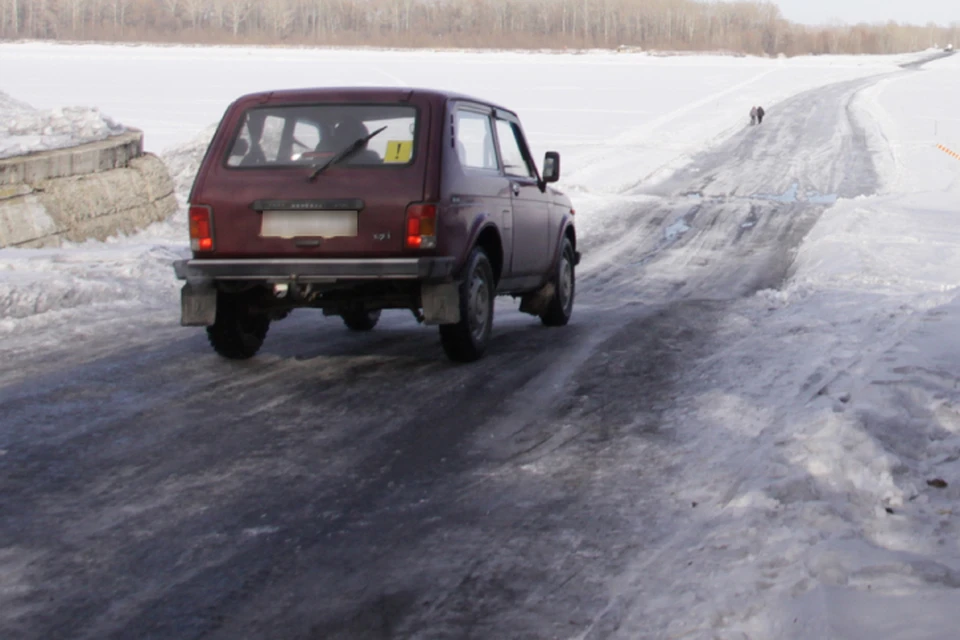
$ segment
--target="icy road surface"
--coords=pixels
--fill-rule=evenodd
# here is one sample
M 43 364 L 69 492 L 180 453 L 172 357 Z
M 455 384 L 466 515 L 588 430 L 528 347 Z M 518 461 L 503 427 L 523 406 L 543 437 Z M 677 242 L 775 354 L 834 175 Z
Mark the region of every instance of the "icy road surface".
M 676 499 L 675 490 L 693 462 L 677 454 L 690 436 L 666 418 L 680 415 L 700 383 L 698 367 L 719 347 L 712 335 L 724 316 L 746 295 L 782 282 L 801 238 L 834 200 L 870 194 L 878 187 L 867 139 L 848 107 L 858 92 L 879 80 L 876 76 L 809 91 L 768 109 L 768 119 L 696 160 L 652 192 L 640 185 L 621 198 L 617 223 L 587 242 L 574 319 L 567 329 L 552 330 L 500 303 L 490 353 L 474 366 L 453 366 L 442 358 L 435 330 L 421 328 L 403 314 L 392 314 L 370 335 L 352 335 L 318 313 L 300 312 L 273 326 L 259 358 L 229 365 L 210 353 L 202 331 L 178 328 L 169 310 L 155 315 L 114 314 L 85 326 L 42 327 L 29 348 L 3 345 L 0 525 L 3 601 L 0 636 L 39 638 L 665 638 L 708 634 L 687 598 L 677 598 L 723 566 L 701 566 L 691 553 L 703 531 L 697 504 Z

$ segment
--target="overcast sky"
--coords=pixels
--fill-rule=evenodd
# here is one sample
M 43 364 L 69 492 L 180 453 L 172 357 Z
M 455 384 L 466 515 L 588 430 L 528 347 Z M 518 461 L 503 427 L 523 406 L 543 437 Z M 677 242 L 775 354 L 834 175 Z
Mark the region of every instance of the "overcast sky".
M 846 23 L 869 22 L 885 22 L 889 20 L 919 24 L 930 22 L 949 24 L 960 21 L 960 3 L 956 0 L 773 0 L 781 9 L 783 16 L 791 21 L 816 24 L 829 22 L 835 19 Z

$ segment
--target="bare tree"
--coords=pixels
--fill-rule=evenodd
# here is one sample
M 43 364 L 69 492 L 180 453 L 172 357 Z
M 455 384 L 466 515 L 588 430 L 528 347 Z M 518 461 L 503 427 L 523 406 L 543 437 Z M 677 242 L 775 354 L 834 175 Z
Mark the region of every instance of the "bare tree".
M 20 33 L 20 17 L 19 19 L 20 6 L 17 0 L 9 0 L 9 2 L 4 13 L 5 16 L 9 14 L 9 22 L 5 22 L 5 27 L 4 32 L 9 33 L 13 36 L 18 36 Z
M 163 0 L 163 4 L 172 20 L 174 25 L 179 25 L 179 17 L 181 5 L 181 0 Z
M 82 25 L 84 9 L 84 0 L 67 0 L 68 4 L 70 21 L 70 31 L 73 36 L 77 36 L 79 25 Z
M 294 16 L 294 9 L 288 0 L 267 0 L 261 2 L 260 8 L 269 24 L 273 37 L 283 38 L 287 33 L 293 22 Z
M 112 0 L 113 24 L 114 32 L 122 35 L 126 21 L 126 12 L 129 6 L 132 4 L 133 0 Z
M 960 24 L 910 26 L 893 23 L 882 25 L 834 25 L 816 28 L 793 24 L 783 19 L 776 6 L 766 1 L 704 2 L 689 0 L 258 0 L 0 0 L 0 37 L 68 37 L 121 38 L 131 31 L 150 40 L 264 42 L 293 42 L 350 45 L 372 45 L 514 47 L 636 46 L 649 49 L 726 50 L 763 55 L 818 53 L 890 53 L 921 49 L 936 44 L 960 44 Z M 181 33 L 183 23 L 190 27 L 190 33 Z
M 204 16 L 207 11 L 210 4 L 208 0 L 182 0 L 183 9 L 192 29 L 196 31 L 202 24 Z
M 225 0 L 226 15 L 229 27 L 234 38 L 238 36 L 241 26 L 243 25 L 251 11 L 253 4 L 252 0 Z

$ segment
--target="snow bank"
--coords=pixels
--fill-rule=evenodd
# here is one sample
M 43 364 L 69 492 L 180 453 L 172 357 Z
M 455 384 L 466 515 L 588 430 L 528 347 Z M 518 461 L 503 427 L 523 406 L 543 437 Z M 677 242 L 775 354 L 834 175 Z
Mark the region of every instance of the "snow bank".
M 180 207 L 177 213 L 164 221 L 153 224 L 132 237 L 118 236 L 105 242 L 91 241 L 80 244 L 67 244 L 58 249 L 34 250 L 0 249 L 0 329 L 0 333 L 28 328 L 31 315 L 52 314 L 51 320 L 70 320 L 71 312 L 80 313 L 86 308 L 120 303 L 164 307 L 174 313 L 178 308 L 177 296 L 181 284 L 173 276 L 172 261 L 189 256 L 185 203 L 194 177 L 215 129 L 213 125 L 190 141 L 169 150 L 161 156 L 173 177 Z
M 186 202 L 197 172 L 217 127 L 216 123 L 209 126 L 196 135 L 193 139 L 164 151 L 161 155 L 169 170 L 171 177 L 174 181 L 177 193 L 182 202 Z
M 0 249 L 0 329 L 12 330 L 16 325 L 17 320 L 44 313 L 92 305 L 122 301 L 153 300 L 159 291 L 172 292 L 170 262 L 180 256 L 175 247 L 134 244 L 118 240 L 102 243 L 93 241 L 58 249 L 19 250 L 15 249 Z
M 79 107 L 66 107 L 45 111 L 35 109 L 29 105 L 0 92 L 0 158 L 12 157 L 38 151 L 70 147 L 89 142 L 102 140 L 125 131 L 125 127 L 99 112 L 99 108 Z
M 212 127 L 188 143 L 172 150 L 161 157 L 170 170 L 181 206 L 177 213 L 164 221 L 152 224 L 131 238 L 121 234 L 104 242 L 91 240 L 80 244 L 68 243 L 57 249 L 0 249 L 0 334 L 27 330 L 44 314 L 44 321 L 70 321 L 87 313 L 96 313 L 97 307 L 116 305 L 159 306 L 176 311 L 179 283 L 174 279 L 171 265 L 174 260 L 188 256 L 185 203 L 192 181 L 213 131 Z M 30 108 L 11 101 L 3 105 L 18 109 Z
M 121 234 L 104 242 L 65 243 L 60 249 L 0 249 L 0 333 L 29 329 L 31 317 L 43 314 L 68 321 L 84 308 L 118 304 L 162 304 L 175 310 L 179 283 L 173 278 L 171 264 L 173 260 L 188 256 L 184 203 L 192 181 L 215 127 L 211 127 L 186 144 L 169 150 L 162 158 L 170 171 L 181 206 L 179 212 L 164 221 L 153 224 L 131 238 Z M 69 146 L 102 139 L 126 130 L 93 108 L 67 108 L 41 112 L 0 92 L 0 156 Z

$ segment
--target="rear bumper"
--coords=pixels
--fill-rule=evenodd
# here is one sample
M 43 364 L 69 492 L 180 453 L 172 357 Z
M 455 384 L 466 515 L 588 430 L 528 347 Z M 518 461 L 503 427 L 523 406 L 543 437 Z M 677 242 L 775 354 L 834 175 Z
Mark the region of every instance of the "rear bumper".
M 454 257 L 425 257 L 421 258 L 354 259 L 195 259 L 176 261 L 173 266 L 178 279 L 197 284 L 220 280 L 246 280 L 276 282 L 320 282 L 331 283 L 341 281 L 411 280 L 439 282 L 451 279 L 454 266 Z

